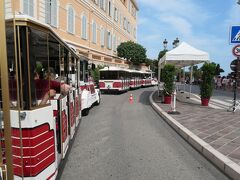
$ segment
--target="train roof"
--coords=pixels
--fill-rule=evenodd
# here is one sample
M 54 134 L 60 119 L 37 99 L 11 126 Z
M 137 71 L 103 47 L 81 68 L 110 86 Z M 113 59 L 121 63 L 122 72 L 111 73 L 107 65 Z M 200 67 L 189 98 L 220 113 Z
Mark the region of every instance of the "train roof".
M 81 56 L 82 55 L 78 55 L 75 50 L 71 47 L 63 40 L 61 38 L 57 33 L 55 33 L 51 26 L 47 24 L 33 18 L 29 16 L 25 15 L 17 15 L 13 18 L 6 19 L 7 23 L 12 23 L 18 26 L 28 26 L 41 29 L 42 30 L 49 31 L 57 41 L 61 44 L 73 54 L 76 58 L 80 58 Z
M 126 69 L 118 67 L 112 66 L 106 66 L 108 67 L 104 67 L 103 69 L 100 69 L 100 71 L 126 71 Z
M 128 69 L 119 67 L 111 66 L 106 66 L 108 67 L 104 67 L 103 69 L 100 69 L 100 71 L 124 71 L 132 73 L 137 73 L 146 74 L 150 74 L 154 72 L 150 71 L 141 71 L 133 69 Z

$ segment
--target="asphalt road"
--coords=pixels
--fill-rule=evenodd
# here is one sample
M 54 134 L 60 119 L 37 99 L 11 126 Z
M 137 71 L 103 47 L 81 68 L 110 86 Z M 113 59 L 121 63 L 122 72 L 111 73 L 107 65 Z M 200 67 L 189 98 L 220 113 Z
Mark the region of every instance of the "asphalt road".
M 154 111 L 149 104 L 149 95 L 155 88 L 151 87 L 128 92 L 120 95 L 102 95 L 102 101 L 100 105 L 91 109 L 89 115 L 83 118 L 70 153 L 66 162 L 61 178 L 63 180 L 72 180 L 76 179 L 89 180 L 154 180 L 158 179 L 161 180 L 223 180 L 229 179 L 224 175 L 196 151 L 168 126 Z M 134 102 L 130 105 L 129 100 L 130 93 L 133 93 Z

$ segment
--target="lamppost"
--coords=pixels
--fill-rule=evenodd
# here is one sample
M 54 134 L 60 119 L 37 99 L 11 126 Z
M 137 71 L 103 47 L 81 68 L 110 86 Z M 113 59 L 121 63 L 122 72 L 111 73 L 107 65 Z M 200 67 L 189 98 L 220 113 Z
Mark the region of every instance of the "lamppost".
M 236 3 L 240 5 L 240 0 L 236 0 L 238 1 Z
M 180 41 L 179 40 L 177 37 L 175 40 L 175 46 L 177 47 L 178 46 Z
M 159 63 L 158 65 L 158 96 L 160 96 L 160 79 L 161 69 Z M 163 44 L 164 50 L 160 52 L 162 53 L 163 52 L 167 52 L 167 47 L 168 41 L 165 39 L 163 42 Z
M 163 41 L 163 45 L 165 51 L 167 48 L 168 41 L 166 39 Z
M 180 42 L 178 38 L 177 38 L 173 41 L 172 46 L 173 44 L 173 48 L 175 48 L 179 45 L 179 41 Z

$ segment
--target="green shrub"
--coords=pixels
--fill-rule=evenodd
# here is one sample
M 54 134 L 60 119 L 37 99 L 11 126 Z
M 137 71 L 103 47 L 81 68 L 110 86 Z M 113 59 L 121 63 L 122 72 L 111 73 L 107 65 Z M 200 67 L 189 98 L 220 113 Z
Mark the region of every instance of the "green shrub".
M 174 89 L 174 80 L 175 70 L 176 72 L 175 66 L 170 64 L 166 64 L 162 70 L 162 79 L 164 83 L 163 90 L 164 96 L 171 96 L 172 93 Z
M 211 99 L 209 98 L 213 95 L 212 94 L 214 87 L 213 79 L 215 74 L 216 66 L 214 63 L 204 63 L 204 64 L 201 69 L 202 71 L 202 80 L 200 84 L 200 95 L 202 99 L 205 98 Z

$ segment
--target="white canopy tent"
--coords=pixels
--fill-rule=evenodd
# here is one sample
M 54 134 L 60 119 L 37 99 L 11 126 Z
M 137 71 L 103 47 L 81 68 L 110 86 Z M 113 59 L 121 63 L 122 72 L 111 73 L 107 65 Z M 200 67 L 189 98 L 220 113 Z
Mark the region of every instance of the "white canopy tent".
M 192 66 L 201 63 L 210 61 L 208 53 L 197 49 L 191 46 L 185 42 L 182 42 L 179 46 L 175 48 L 170 51 L 166 52 L 166 54 L 159 60 L 158 67 L 158 78 L 160 83 L 160 78 L 161 68 L 166 64 L 171 64 L 175 65 L 175 67 L 183 68 L 189 66 L 191 66 L 191 70 L 190 85 L 192 82 Z

